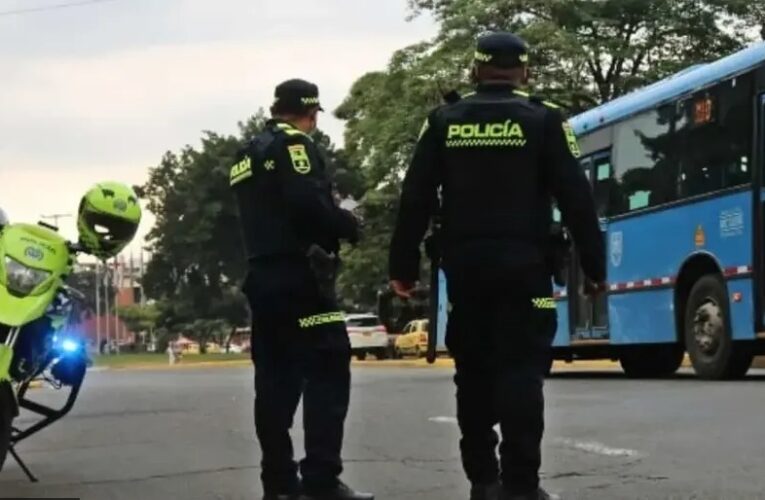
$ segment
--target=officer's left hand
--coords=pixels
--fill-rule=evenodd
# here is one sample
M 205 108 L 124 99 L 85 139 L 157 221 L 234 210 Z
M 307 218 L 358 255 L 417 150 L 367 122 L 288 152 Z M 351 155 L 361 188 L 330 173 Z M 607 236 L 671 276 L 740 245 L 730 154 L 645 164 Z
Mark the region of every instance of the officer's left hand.
M 412 297 L 412 293 L 415 287 L 415 282 L 408 282 L 400 280 L 391 280 L 390 283 L 391 288 L 395 294 L 399 297 L 403 299 L 409 299 Z

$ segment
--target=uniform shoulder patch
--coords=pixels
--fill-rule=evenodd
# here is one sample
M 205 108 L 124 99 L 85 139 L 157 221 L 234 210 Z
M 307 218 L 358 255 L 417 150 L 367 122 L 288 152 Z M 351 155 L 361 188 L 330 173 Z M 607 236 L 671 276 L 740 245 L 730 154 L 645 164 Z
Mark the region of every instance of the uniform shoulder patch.
M 575 158 L 579 158 L 581 155 L 581 151 L 578 144 L 573 128 L 568 121 L 563 121 L 563 129 L 569 149 Z
M 251 157 L 247 156 L 237 163 L 231 168 L 230 173 L 230 185 L 232 186 L 252 176 L 252 162 Z
M 311 165 L 305 144 L 294 144 L 286 146 L 294 169 L 298 174 L 308 174 L 311 170 Z

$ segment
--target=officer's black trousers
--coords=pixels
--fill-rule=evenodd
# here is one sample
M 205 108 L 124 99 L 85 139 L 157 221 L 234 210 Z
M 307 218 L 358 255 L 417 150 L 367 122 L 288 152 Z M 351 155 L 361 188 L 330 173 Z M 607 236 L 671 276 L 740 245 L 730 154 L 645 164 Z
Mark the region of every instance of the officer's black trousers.
M 555 309 L 551 308 L 551 287 L 549 274 L 540 273 L 528 280 L 510 279 L 500 285 L 486 282 L 469 287 L 459 281 L 448 287 L 452 305 L 447 332 L 447 345 L 456 362 L 457 414 L 462 436 L 460 444 L 464 470 L 472 484 L 487 484 L 501 478 L 505 488 L 512 493 L 521 494 L 536 490 L 539 484 L 538 472 L 541 464 L 541 443 L 544 427 L 543 381 L 551 365 L 550 353 L 557 322 Z M 500 425 L 502 440 L 500 447 L 501 473 L 496 451 L 499 441 L 494 426 Z M 532 300 L 546 297 L 548 301 Z
M 338 311 L 334 300 L 319 297 L 312 279 L 301 266 L 296 269 L 274 266 L 270 269 L 251 273 L 250 280 L 255 282 L 248 292 L 253 319 L 252 354 L 255 367 L 255 425 L 262 452 L 262 482 L 266 493 L 282 493 L 294 490 L 298 484 L 298 469 L 289 432 L 302 395 L 306 455 L 299 467 L 306 488 L 315 492 L 334 487 L 342 470 L 341 453 L 344 423 L 348 409 L 350 389 L 350 346 L 344 322 L 320 315 Z M 294 281 L 302 282 L 302 287 L 294 287 Z

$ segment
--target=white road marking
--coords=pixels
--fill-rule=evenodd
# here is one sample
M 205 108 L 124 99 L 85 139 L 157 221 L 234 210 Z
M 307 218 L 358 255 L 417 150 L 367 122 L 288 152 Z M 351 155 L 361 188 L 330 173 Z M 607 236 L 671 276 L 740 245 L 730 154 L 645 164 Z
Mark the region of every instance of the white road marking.
M 566 438 L 555 438 L 554 442 L 559 445 L 585 452 L 610 457 L 640 457 L 645 455 L 636 450 L 624 448 L 615 448 L 599 442 L 593 441 L 583 441 Z M 431 423 L 446 424 L 458 424 L 457 418 L 448 416 L 435 416 L 428 419 Z M 498 425 L 493 428 L 498 431 L 500 430 Z
M 642 456 L 642 454 L 636 450 L 621 448 L 613 448 L 601 443 L 593 441 L 582 441 L 565 438 L 556 438 L 554 441 L 558 444 L 589 453 L 612 457 L 635 457 Z
M 453 417 L 445 416 L 435 416 L 437 417 L 432 417 L 428 419 L 429 421 L 434 423 L 449 424 L 457 424 L 458 422 L 457 418 Z

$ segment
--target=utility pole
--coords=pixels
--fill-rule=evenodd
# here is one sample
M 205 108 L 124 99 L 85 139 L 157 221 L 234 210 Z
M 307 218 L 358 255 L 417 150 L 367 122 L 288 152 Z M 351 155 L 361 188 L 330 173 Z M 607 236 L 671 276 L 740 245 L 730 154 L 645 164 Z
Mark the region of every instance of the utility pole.
M 111 354 L 111 347 L 110 324 L 109 318 L 110 314 L 110 299 L 109 299 L 111 287 L 110 278 L 110 271 L 107 260 L 104 260 L 104 273 L 103 277 L 105 309 L 105 334 L 107 343 L 108 353 Z
M 101 350 L 101 286 L 100 263 L 97 261 L 95 265 L 95 285 L 96 307 L 96 327 L 97 343 L 97 347 L 99 354 L 104 354 Z
M 122 339 L 122 333 L 119 320 L 119 301 L 120 291 L 122 288 L 122 283 L 123 279 L 122 272 L 123 267 L 116 256 L 113 258 L 114 271 L 115 291 L 113 312 L 114 314 L 114 325 L 116 341 L 116 346 L 117 354 L 120 354 L 120 342 Z

